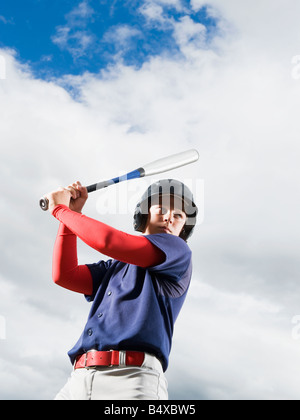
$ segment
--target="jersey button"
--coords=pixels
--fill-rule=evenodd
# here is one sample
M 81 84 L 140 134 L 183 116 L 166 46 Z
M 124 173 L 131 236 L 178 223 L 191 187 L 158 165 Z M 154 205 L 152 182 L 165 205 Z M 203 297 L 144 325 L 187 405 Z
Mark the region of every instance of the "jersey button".
M 111 296 L 112 295 L 112 291 L 109 291 L 108 294 L 108 296 Z
M 87 333 L 90 337 L 93 333 L 93 330 L 91 328 L 89 329 L 88 329 Z
M 103 315 L 103 313 L 99 313 L 98 316 L 98 318 L 101 318 Z

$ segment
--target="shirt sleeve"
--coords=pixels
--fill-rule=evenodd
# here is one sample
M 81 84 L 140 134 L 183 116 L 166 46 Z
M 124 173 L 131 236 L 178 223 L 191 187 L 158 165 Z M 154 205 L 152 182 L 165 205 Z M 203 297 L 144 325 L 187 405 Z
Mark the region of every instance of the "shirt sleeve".
M 88 302 L 92 302 L 93 301 L 103 279 L 107 272 L 111 266 L 113 260 L 110 260 L 106 261 L 100 261 L 96 263 L 86 265 L 90 272 L 90 274 L 92 278 L 92 293 L 86 294 L 85 293 L 85 297 Z
M 186 242 L 179 237 L 167 234 L 154 234 L 145 236 L 147 239 L 164 253 L 165 257 L 163 262 L 147 269 L 152 273 L 155 274 L 163 279 L 175 282 L 179 282 L 191 266 L 191 251 Z

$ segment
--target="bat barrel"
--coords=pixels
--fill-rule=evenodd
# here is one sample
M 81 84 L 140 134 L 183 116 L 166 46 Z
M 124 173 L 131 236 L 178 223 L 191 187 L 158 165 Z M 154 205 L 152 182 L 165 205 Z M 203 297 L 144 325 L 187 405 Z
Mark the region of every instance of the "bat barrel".
M 198 160 L 200 155 L 196 149 L 192 149 L 186 151 L 157 160 L 148 164 L 143 167 L 145 175 L 146 176 L 158 174 L 190 164 Z

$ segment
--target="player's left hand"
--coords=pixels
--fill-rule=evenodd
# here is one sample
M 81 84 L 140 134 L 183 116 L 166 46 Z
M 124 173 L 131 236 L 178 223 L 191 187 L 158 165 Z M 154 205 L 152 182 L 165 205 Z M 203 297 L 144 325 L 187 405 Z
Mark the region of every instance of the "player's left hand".
M 88 198 L 88 193 L 86 187 L 82 186 L 80 182 L 78 181 L 65 188 L 71 193 L 71 198 L 69 204 L 69 208 L 72 210 L 80 213 L 85 203 Z
M 49 202 L 49 206 L 48 208 L 51 214 L 54 209 L 56 205 L 64 205 L 68 207 L 72 210 L 80 213 L 88 197 L 88 193 L 86 188 L 82 186 L 80 182 L 78 181 L 65 188 L 63 187 L 58 188 L 57 190 L 50 193 L 46 196 Z

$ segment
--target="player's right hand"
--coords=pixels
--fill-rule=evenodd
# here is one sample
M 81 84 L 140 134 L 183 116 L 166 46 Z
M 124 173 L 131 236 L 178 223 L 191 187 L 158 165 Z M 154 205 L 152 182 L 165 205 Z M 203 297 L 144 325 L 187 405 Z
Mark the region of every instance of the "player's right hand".
M 49 210 L 51 214 L 55 206 L 61 204 L 61 205 L 65 205 L 69 207 L 70 200 L 71 198 L 71 194 L 69 190 L 65 188 L 61 187 L 54 191 L 53 191 L 47 194 L 46 197 L 48 199 L 49 203 L 48 210 Z

